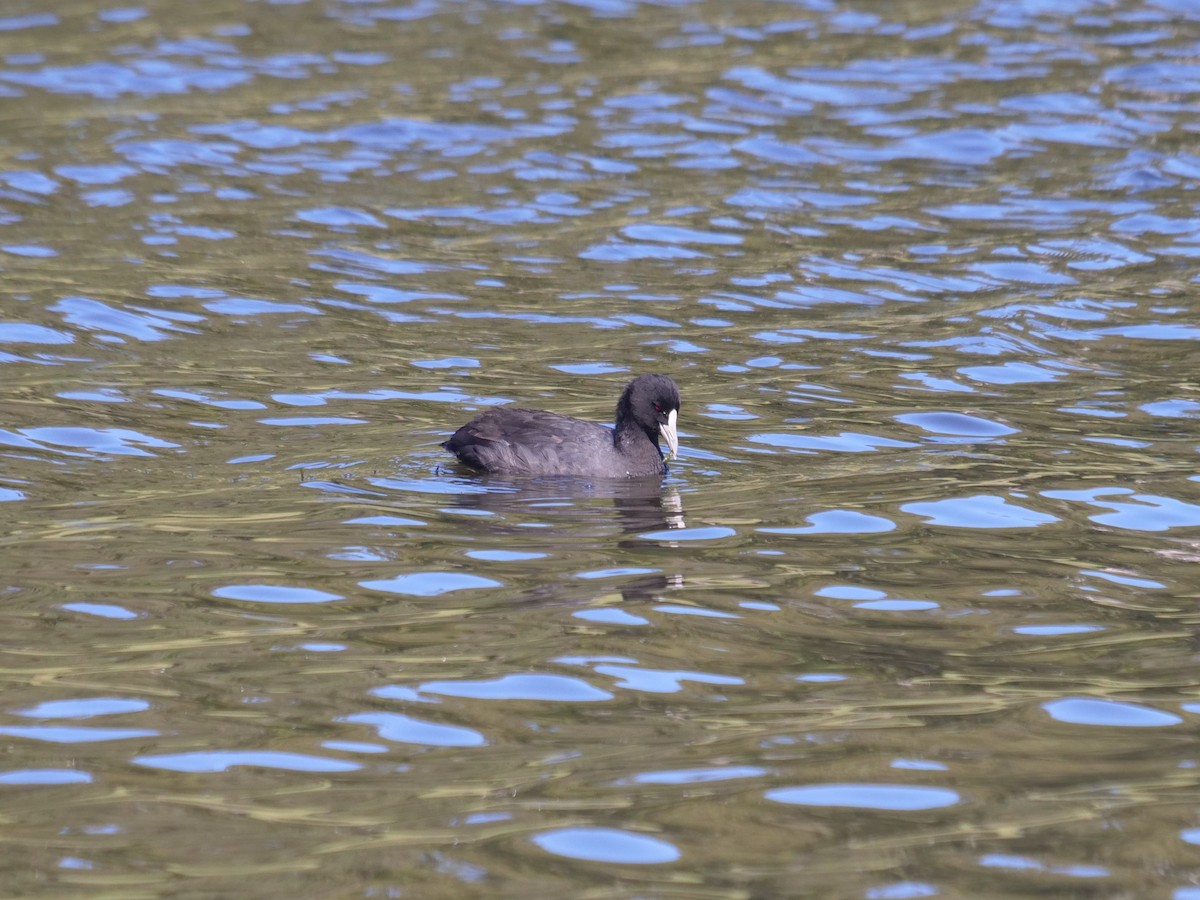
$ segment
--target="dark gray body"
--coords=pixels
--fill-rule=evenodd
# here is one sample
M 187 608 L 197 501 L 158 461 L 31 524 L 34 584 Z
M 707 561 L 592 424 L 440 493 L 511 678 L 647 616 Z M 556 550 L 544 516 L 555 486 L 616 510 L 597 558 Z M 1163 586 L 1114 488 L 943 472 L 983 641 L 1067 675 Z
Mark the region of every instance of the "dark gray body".
M 612 478 L 660 476 L 667 470 L 658 443 L 652 443 L 641 431 L 629 436 L 618 450 L 616 430 L 592 422 L 539 410 L 505 407 L 487 411 L 462 427 L 442 445 L 469 467 L 493 473 L 515 475 L 558 475 Z
M 661 375 L 640 375 L 628 383 L 617 403 L 614 429 L 576 418 L 533 409 L 505 407 L 488 410 L 457 430 L 442 446 L 467 466 L 490 473 L 521 476 L 567 476 L 620 479 L 662 476 L 667 470 L 659 444 L 660 433 L 665 436 L 673 451 L 676 446 L 676 420 L 680 405 L 678 390 L 672 379 Z

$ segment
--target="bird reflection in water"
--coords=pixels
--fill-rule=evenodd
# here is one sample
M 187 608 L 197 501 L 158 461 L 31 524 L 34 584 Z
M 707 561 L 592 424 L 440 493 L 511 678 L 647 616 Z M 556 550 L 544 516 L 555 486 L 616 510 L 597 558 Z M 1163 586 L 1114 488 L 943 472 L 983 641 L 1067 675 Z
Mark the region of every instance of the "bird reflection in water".
M 537 510 L 576 523 L 593 521 L 601 524 L 609 520 L 603 500 L 610 500 L 622 530 L 628 533 L 686 528 L 681 494 L 675 488 L 650 479 L 632 480 L 609 479 L 592 481 L 568 478 L 505 479 L 492 476 L 472 480 L 485 489 L 478 493 L 455 495 L 455 505 L 496 513 L 519 514 L 529 510 Z
M 531 528 L 553 529 L 553 536 L 546 535 L 556 557 L 567 561 L 576 547 L 582 553 L 595 551 L 615 524 L 625 537 L 617 540 L 615 546 L 644 553 L 647 547 L 672 547 L 676 544 L 659 536 L 649 540 L 642 534 L 686 528 L 682 497 L 678 490 L 657 480 L 584 480 L 564 478 L 504 479 L 493 476 L 472 480 L 485 489 L 481 492 L 455 496 L 454 506 L 493 513 L 502 519 L 488 525 L 489 536 L 520 535 L 520 545 L 528 547 Z M 683 574 L 658 572 L 625 578 L 618 589 L 625 600 L 649 600 L 662 592 L 683 587 Z M 561 586 L 543 585 L 530 592 L 536 596 L 554 595 L 561 600 Z

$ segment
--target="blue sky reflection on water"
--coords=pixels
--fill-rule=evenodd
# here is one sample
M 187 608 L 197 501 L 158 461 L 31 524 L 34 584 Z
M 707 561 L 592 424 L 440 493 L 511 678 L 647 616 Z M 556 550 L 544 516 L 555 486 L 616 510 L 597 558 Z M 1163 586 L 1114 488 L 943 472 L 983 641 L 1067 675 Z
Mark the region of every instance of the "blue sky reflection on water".
M 0 172 L 0 609 L 5 614 L 2 790 L 11 844 L 0 878 L 14 896 L 51 896 L 130 888 L 152 895 L 561 896 L 682 889 L 706 896 L 1020 897 L 1069 889 L 1123 895 L 1194 893 L 1191 722 L 1197 712 L 1192 588 L 1200 547 L 1195 384 L 1197 219 L 1195 11 L 1183 2 L 967 3 L 856 7 L 842 3 L 229 3 L 7 12 L 0 16 L 0 99 L 8 116 Z M 681 450 L 662 485 L 485 478 L 457 469 L 438 445 L 460 423 L 490 406 L 529 405 L 609 423 L 622 383 L 641 371 L 667 372 L 682 385 Z

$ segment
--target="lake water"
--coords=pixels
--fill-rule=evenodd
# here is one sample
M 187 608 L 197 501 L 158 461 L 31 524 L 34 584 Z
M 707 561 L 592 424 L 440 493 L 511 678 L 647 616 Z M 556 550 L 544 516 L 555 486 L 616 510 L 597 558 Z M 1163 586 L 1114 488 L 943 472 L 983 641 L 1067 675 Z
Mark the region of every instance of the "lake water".
M 4 893 L 24 897 L 707 898 L 1200 897 L 1199 475 L 1200 11 L 1192 0 L 979 0 L 975 2 L 489 2 L 474 0 L 46 4 L 17 0 L 0 11 L 0 660 Z M 661 484 L 490 480 L 458 469 L 437 444 L 487 405 L 514 402 L 604 421 L 633 373 L 669 373 L 682 387 L 681 455 Z

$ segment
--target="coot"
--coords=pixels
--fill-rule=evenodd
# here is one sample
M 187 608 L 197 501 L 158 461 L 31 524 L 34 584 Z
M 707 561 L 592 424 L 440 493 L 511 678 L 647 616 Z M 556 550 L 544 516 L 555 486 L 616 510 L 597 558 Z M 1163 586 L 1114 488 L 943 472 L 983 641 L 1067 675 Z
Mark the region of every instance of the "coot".
M 639 375 L 626 386 L 616 406 L 615 428 L 540 410 L 506 407 L 488 410 L 457 430 L 442 446 L 467 466 L 490 473 L 513 475 L 625 478 L 660 476 L 667 470 L 658 437 L 665 439 L 673 459 L 678 449 L 676 423 L 681 400 L 675 383 L 665 375 Z

